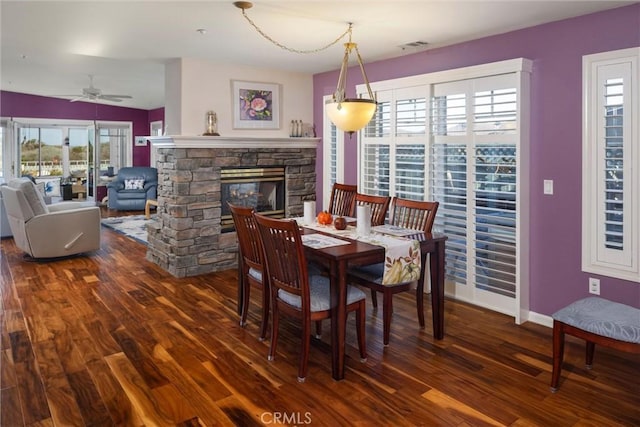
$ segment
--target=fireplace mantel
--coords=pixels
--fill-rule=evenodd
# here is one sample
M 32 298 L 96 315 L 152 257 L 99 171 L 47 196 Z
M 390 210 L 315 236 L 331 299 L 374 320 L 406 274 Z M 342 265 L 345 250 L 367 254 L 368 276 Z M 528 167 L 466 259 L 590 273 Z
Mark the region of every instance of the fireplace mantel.
M 263 137 L 240 137 L 204 136 L 155 136 L 146 138 L 151 142 L 153 148 L 289 148 L 293 147 L 304 148 L 316 148 L 320 138 L 315 138 Z
M 147 258 L 178 278 L 192 276 L 237 267 L 237 238 L 234 232 L 222 233 L 222 219 L 221 170 L 230 167 L 272 167 L 279 166 L 285 168 L 285 217 L 303 216 L 303 201 L 315 199 L 316 187 L 316 160 L 319 138 L 275 138 L 235 137 L 181 136 L 148 137 L 157 155 L 158 185 L 157 213 L 148 228 Z

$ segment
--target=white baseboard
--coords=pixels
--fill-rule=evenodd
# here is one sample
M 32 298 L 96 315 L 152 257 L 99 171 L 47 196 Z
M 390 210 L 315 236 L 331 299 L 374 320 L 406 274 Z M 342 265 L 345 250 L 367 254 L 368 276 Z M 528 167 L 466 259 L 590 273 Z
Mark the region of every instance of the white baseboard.
M 551 328 L 553 327 L 553 318 L 550 316 L 541 314 L 534 312 L 529 311 L 527 317 L 525 321 L 527 321 Z

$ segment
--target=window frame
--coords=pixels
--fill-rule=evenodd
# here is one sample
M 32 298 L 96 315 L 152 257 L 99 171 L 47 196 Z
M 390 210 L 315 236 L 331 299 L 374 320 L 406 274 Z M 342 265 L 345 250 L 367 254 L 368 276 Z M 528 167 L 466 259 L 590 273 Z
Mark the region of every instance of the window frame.
M 640 144 L 639 140 L 640 118 L 640 48 L 631 48 L 582 56 L 583 78 L 583 114 L 582 127 L 583 131 L 582 186 L 582 271 L 640 283 L 640 211 L 638 207 L 640 200 Z M 603 90 L 606 81 L 615 78 L 621 78 L 623 82 L 622 143 L 623 204 L 622 217 L 622 249 L 607 248 L 606 242 L 603 238 L 606 233 L 605 211 L 593 208 L 607 202 L 603 173 L 605 157 L 600 154 L 605 152 L 606 144 L 603 132 L 605 128 L 603 111 L 606 105 Z

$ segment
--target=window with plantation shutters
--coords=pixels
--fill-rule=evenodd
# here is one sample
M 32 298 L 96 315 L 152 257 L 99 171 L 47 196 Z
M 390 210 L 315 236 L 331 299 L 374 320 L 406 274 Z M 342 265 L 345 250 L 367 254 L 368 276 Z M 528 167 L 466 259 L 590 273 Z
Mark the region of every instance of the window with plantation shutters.
M 638 208 L 640 201 L 640 162 L 639 137 L 640 93 L 637 88 L 640 83 L 640 48 L 627 49 L 584 56 L 583 61 L 583 154 L 583 204 L 582 208 L 583 228 L 582 266 L 584 271 L 640 282 L 640 213 Z
M 522 248 L 518 243 L 519 209 L 516 196 L 519 190 L 519 148 L 521 144 L 519 121 L 521 116 L 518 110 L 519 80 L 516 73 L 477 78 L 434 85 L 431 106 L 430 194 L 432 198 L 440 202 L 435 227 L 448 235 L 446 258 L 446 273 L 451 293 L 462 299 L 518 316 L 517 298 L 523 279 L 518 257 Z
M 603 192 L 605 211 L 603 238 L 605 248 L 624 251 L 625 242 L 624 229 L 624 159 L 625 155 L 624 138 L 624 82 L 622 78 L 614 78 L 604 81 L 604 126 L 603 139 L 605 152 L 602 168 L 604 172 L 604 187 Z
M 451 143 L 433 144 L 431 148 L 431 175 L 429 179 L 432 199 L 441 202 L 436 217 L 436 229 L 446 234 L 449 238 L 446 245 L 446 275 L 449 280 L 463 284 L 467 283 L 467 171 L 467 148 L 465 144 Z M 437 102 L 443 102 L 442 98 Z
M 425 132 L 426 116 L 426 102 L 425 98 L 411 98 L 409 99 L 402 99 L 396 100 L 395 105 L 396 118 L 395 122 L 396 136 L 423 136 L 427 133 Z
M 381 195 L 389 195 L 390 175 L 389 176 L 390 167 L 390 146 L 383 144 L 366 144 L 362 149 L 360 157 L 360 162 L 361 178 L 359 186 L 359 192 L 366 194 Z
M 344 133 L 338 130 L 336 126 L 325 116 L 323 126 L 323 161 L 324 165 L 323 184 L 323 208 L 327 210 L 333 184 L 337 182 L 344 183 Z M 328 96 L 323 100 L 323 104 L 329 99 L 332 97 Z
M 520 323 L 528 310 L 528 212 L 519 206 L 520 200 L 528 200 L 528 178 L 521 163 L 528 160 L 528 117 L 530 60 L 520 59 L 371 84 L 380 102 L 375 116 L 360 134 L 359 149 L 359 187 L 368 194 L 384 194 L 410 199 L 440 201 L 433 230 L 447 235 L 446 252 L 446 292 L 448 296 L 512 315 Z
M 417 96 L 415 90 L 406 91 L 402 90 L 378 92 L 378 108 L 372 120 L 363 130 L 361 137 L 360 160 L 359 165 L 360 175 L 359 192 L 375 195 L 391 195 L 416 200 L 424 200 L 426 173 L 426 144 L 428 138 L 426 128 L 426 92 L 422 87 L 422 96 Z
M 389 137 L 391 133 L 391 103 L 388 101 L 382 100 L 378 97 L 378 103 L 376 111 L 372 119 L 364 129 L 364 136 L 367 138 L 376 138 Z

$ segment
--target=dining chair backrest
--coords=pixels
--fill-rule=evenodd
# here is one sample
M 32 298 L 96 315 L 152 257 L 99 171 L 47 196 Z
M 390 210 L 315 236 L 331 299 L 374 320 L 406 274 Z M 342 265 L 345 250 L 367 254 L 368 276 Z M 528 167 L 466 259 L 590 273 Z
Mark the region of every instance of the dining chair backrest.
M 392 198 L 388 196 L 369 195 L 357 193 L 355 199 L 356 206 L 363 205 L 369 205 L 371 208 L 371 225 L 374 226 L 383 225 L 385 222 L 388 209 Z
M 281 300 L 278 296 L 278 291 L 282 290 L 301 298 L 302 312 L 310 313 L 310 299 L 307 264 L 299 228 L 295 220 L 277 219 L 255 214 L 258 229 L 263 247 L 266 271 L 271 288 L 271 294 L 274 303 Z
M 265 273 L 263 251 L 254 215 L 254 208 L 239 206 L 228 203 L 234 223 L 239 245 L 239 293 L 238 305 L 241 316 L 240 325 L 244 327 L 247 321 L 250 301 L 251 288 L 256 287 L 262 290 L 262 317 L 260 339 L 264 341 L 266 337 L 270 303 L 269 288 Z
M 348 184 L 334 183 L 332 189 L 330 201 L 328 210 L 332 215 L 353 217 L 355 208 L 355 199 L 357 192 L 357 186 Z
M 243 207 L 229 204 L 230 209 L 237 235 L 241 257 L 247 268 L 252 268 L 261 271 L 263 270 L 262 251 L 261 243 L 258 237 L 257 227 L 254 215 L 254 209 L 250 207 Z
M 434 201 L 420 201 L 405 199 L 394 197 L 392 201 L 392 207 L 390 220 L 391 224 L 410 229 L 420 230 L 427 233 L 431 233 L 439 203 Z

